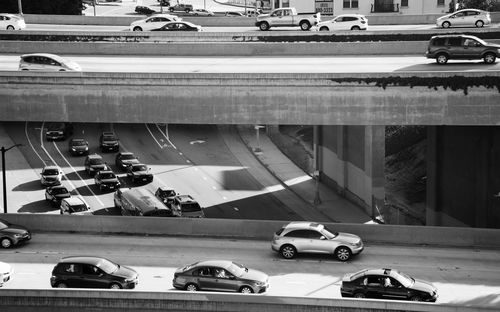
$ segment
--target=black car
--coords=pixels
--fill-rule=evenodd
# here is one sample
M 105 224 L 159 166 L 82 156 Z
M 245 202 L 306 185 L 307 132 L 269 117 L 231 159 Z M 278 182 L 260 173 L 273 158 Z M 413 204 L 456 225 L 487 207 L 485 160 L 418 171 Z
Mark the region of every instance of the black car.
M 3 248 L 9 248 L 15 245 L 17 245 L 30 240 L 31 238 L 31 234 L 29 230 L 22 226 L 12 224 L 7 221 L 0 219 L 0 246 Z
M 147 165 L 143 164 L 133 164 L 127 168 L 127 177 L 131 178 L 132 183 L 148 183 L 153 181 L 153 175 L 154 174 L 150 173 L 150 170 Z
M 135 8 L 135 12 L 139 14 L 149 15 L 155 13 L 156 13 L 156 11 L 148 7 L 144 6 L 136 6 Z
M 62 199 L 71 197 L 71 195 L 69 191 L 65 186 L 61 185 L 57 185 L 55 186 L 47 187 L 45 193 L 45 199 L 50 202 L 54 205 L 60 205 Z
M 100 191 L 114 191 L 119 188 L 121 184 L 120 183 L 117 177 L 113 172 L 109 170 L 104 170 L 106 171 L 99 171 L 94 177 L 95 184 L 99 187 Z
M 119 150 L 119 141 L 114 132 L 103 132 L 100 137 L 100 147 L 102 152 L 108 152 L 110 151 L 115 152 Z
M 431 283 L 416 279 L 396 270 L 390 269 L 366 269 L 355 273 L 345 275 L 342 280 L 341 291 L 342 297 L 367 298 L 389 299 L 419 301 L 435 302 L 438 296 L 436 288 Z
M 171 188 L 164 186 L 159 186 L 155 192 L 155 196 L 159 199 L 166 205 L 170 208 L 172 203 L 173 203 L 177 195 L 177 193 Z
M 74 138 L 69 141 L 69 150 L 70 154 L 75 156 L 78 155 L 88 155 L 88 150 L 89 152 L 88 146 L 88 142 L 85 140 L 81 138 Z
M 63 288 L 98 288 L 121 289 L 134 289 L 138 282 L 138 273 L 134 270 L 128 267 L 122 266 L 104 258 L 87 256 L 74 256 L 62 258 L 59 262 L 53 269 L 50 281 L 52 287 Z
M 87 156 L 84 162 L 85 169 L 88 175 L 93 175 L 97 172 L 104 170 L 109 170 L 109 168 L 101 156 L 97 154 L 93 154 Z
M 188 12 L 193 11 L 193 5 L 189 4 L 177 4 L 168 8 L 170 12 L 179 11 L 183 11 L 186 13 L 190 13 Z
M 64 140 L 73 133 L 73 127 L 70 123 L 54 122 L 48 124 L 46 129 L 47 129 L 45 134 L 46 138 L 47 141 L 54 140 Z
M 193 24 L 189 22 L 182 22 L 177 21 L 173 22 L 169 22 L 162 26 L 162 27 L 154 29 L 151 29 L 151 31 L 197 31 L 197 32 L 202 30 L 201 26 Z
M 138 159 L 133 153 L 129 152 L 121 152 L 116 155 L 115 159 L 115 163 L 118 168 L 122 170 L 124 170 L 131 165 L 135 164 L 139 164 L 139 160 Z

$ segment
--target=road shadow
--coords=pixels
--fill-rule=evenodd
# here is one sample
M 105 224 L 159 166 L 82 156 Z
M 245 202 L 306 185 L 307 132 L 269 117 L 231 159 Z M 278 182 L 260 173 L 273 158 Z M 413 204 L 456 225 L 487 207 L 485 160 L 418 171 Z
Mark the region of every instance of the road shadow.
M 16 186 L 11 190 L 13 191 L 34 191 L 46 188 L 42 186 L 40 180 L 36 179 L 38 180 L 35 180 L 23 183 Z
M 96 215 L 112 215 L 117 216 L 121 215 L 120 209 L 113 207 L 107 207 L 109 208 L 105 208 L 93 211 L 93 214 Z
M 440 72 L 445 71 L 457 71 L 457 75 L 467 71 L 474 71 L 495 70 L 499 70 L 498 64 L 485 64 L 482 60 L 472 61 L 458 61 L 450 60 L 447 64 L 443 65 L 438 64 L 433 60 L 429 59 L 427 63 L 417 64 L 400 68 L 393 72 L 416 71 L 436 71 Z
M 24 205 L 17 211 L 20 213 L 43 213 L 47 212 L 58 211 L 60 207 L 57 207 L 49 202 L 45 200 L 41 200 L 33 202 Z
M 80 180 L 80 177 L 84 179 L 90 178 L 84 169 L 82 170 L 74 171 L 64 175 L 65 179 L 65 180 L 69 180 L 74 181 Z

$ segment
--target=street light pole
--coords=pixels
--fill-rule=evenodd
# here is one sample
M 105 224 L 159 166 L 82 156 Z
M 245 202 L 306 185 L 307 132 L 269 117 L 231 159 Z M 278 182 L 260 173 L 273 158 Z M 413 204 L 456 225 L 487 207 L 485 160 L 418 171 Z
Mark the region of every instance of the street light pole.
M 18 9 L 19 13 L 22 17 L 23 14 L 22 9 L 22 0 L 18 0 Z
M 0 148 L 2 156 L 2 172 L 3 192 L 3 199 L 4 209 L 4 213 L 7 213 L 7 199 L 6 182 L 6 178 L 5 159 L 5 153 L 9 150 L 15 147 L 23 145 L 21 144 L 16 144 L 8 148 L 3 147 L 3 146 Z

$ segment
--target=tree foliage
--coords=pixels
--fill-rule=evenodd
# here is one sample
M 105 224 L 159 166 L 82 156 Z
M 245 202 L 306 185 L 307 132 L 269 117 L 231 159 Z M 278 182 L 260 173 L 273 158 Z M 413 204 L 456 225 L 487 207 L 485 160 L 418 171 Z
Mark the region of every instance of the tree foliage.
M 28 14 L 43 14 L 66 15 L 81 15 L 83 7 L 82 0 L 22 0 L 22 9 L 23 13 Z M 0 12 L 11 13 L 19 14 L 18 0 L 0 0 Z
M 500 2 L 497 0 L 460 0 L 458 4 L 458 8 L 461 9 L 471 8 L 484 10 L 489 11 L 500 11 Z

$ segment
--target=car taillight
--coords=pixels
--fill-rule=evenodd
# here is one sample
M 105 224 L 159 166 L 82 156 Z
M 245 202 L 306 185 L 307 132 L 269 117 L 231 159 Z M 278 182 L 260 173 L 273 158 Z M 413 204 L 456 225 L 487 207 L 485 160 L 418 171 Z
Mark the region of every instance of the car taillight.
M 363 20 L 360 22 L 363 24 L 367 23 Z

